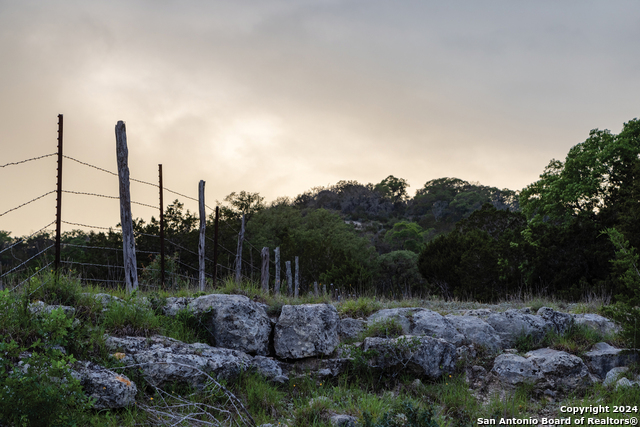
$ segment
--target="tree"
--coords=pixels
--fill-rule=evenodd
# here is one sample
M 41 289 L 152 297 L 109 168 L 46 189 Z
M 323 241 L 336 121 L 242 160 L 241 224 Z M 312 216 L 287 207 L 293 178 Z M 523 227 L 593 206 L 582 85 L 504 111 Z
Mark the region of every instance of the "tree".
M 406 200 L 408 197 L 407 189 L 409 185 L 407 180 L 402 178 L 397 178 L 392 175 L 390 175 L 375 186 L 375 190 L 382 194 L 386 198 L 390 199 L 394 205 L 396 205 Z
M 409 298 L 417 291 L 425 290 L 429 292 L 426 281 L 420 274 L 417 264 L 418 258 L 418 254 L 414 252 L 406 250 L 400 250 L 381 255 L 378 259 L 379 276 L 378 277 L 379 289 L 383 295 L 398 294 L 403 294 Z
M 266 208 L 264 201 L 264 197 L 260 196 L 259 193 L 251 193 L 244 191 L 240 191 L 240 193 L 232 192 L 224 198 L 224 201 L 229 203 L 230 206 L 221 206 L 221 213 L 223 218 L 240 218 L 244 213 L 246 222 L 256 213 Z
M 385 233 L 384 240 L 395 249 L 406 250 L 418 253 L 422 250 L 423 246 L 426 242 L 429 235 L 434 229 L 425 230 L 418 224 L 414 222 L 404 221 L 399 221 L 393 225 L 393 228 Z

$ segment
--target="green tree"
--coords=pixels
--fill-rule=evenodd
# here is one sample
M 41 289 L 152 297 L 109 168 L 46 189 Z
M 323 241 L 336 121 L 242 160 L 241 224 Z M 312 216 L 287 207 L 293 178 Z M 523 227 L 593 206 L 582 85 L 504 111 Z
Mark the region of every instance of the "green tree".
M 423 246 L 426 242 L 429 235 L 434 229 L 425 230 L 417 223 L 402 220 L 394 224 L 392 229 L 387 231 L 385 234 L 384 239 L 392 248 L 402 250 L 408 250 L 418 254 L 422 250 Z
M 244 191 L 240 191 L 239 193 L 233 192 L 228 195 L 224 198 L 225 202 L 229 203 L 229 206 L 222 206 L 221 211 L 222 217 L 230 219 L 241 217 L 244 213 L 246 222 L 256 213 L 266 208 L 264 201 L 264 197 L 260 196 L 259 193 L 252 193 Z
M 389 176 L 376 185 L 375 185 L 374 189 L 380 193 L 385 197 L 391 200 L 394 205 L 405 201 L 408 197 L 407 189 L 409 185 L 407 180 L 402 178 L 397 178 L 390 174 Z

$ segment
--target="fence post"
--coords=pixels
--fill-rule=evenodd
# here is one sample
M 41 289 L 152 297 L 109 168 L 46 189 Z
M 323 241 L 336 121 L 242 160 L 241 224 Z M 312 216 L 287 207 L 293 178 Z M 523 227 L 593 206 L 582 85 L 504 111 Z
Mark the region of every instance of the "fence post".
M 55 259 L 54 263 L 56 276 L 56 282 L 58 279 L 61 254 L 61 215 L 62 193 L 62 171 L 63 149 L 63 114 L 58 114 L 58 153 L 57 184 L 56 222 L 55 251 Z
M 288 291 L 288 295 L 291 296 L 293 293 L 292 282 L 291 265 L 291 261 L 287 261 L 285 262 L 287 278 Z
M 241 279 L 241 274 L 242 252 L 242 245 L 244 237 L 245 227 L 245 216 L 243 213 L 241 223 L 241 229 L 238 237 L 238 241 L 236 259 L 236 267 L 235 282 L 240 285 Z
M 319 296 L 318 289 L 318 285 L 317 281 L 314 281 L 314 296 L 317 297 Z
M 261 252 L 262 262 L 261 274 L 262 288 L 263 293 L 267 294 L 269 290 L 269 247 L 263 247 Z
M 294 297 L 298 299 L 299 293 L 299 258 L 297 255 L 295 258 L 295 288 Z
M 199 243 L 198 247 L 199 253 L 199 273 L 200 291 L 205 291 L 205 236 L 206 218 L 204 194 L 205 182 L 204 180 L 200 180 L 199 185 L 199 204 L 200 226 Z
M 117 156 L 119 183 L 120 209 L 121 222 L 123 242 L 123 252 L 126 288 L 129 293 L 138 288 L 137 266 L 135 248 L 135 240 L 133 231 L 129 182 L 128 153 L 126 134 L 126 128 L 123 121 L 118 121 L 115 128 L 117 148 Z
M 164 228 L 163 205 L 163 189 L 162 168 L 162 164 L 159 164 L 159 210 L 160 232 L 160 260 L 161 282 L 161 286 L 164 290 L 165 286 L 165 258 L 164 235 Z
M 278 295 L 280 292 L 280 247 L 276 247 L 274 251 L 275 255 L 275 279 L 274 294 Z
M 326 284 L 327 283 L 323 284 L 322 283 L 323 295 L 325 296 L 327 295 Z
M 213 286 L 215 289 L 217 278 L 218 254 L 218 235 L 219 213 L 219 208 L 217 205 L 215 210 L 214 233 L 214 251 L 213 260 L 214 264 L 213 281 Z

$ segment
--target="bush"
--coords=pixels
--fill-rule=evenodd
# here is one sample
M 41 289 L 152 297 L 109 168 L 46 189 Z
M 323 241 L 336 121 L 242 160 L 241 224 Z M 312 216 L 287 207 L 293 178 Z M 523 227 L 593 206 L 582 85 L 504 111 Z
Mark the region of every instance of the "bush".
M 362 427 L 438 427 L 437 423 L 433 418 L 433 412 L 430 408 L 421 410 L 417 408 L 409 401 L 404 401 L 398 408 L 386 413 L 378 420 L 374 421 L 371 416 L 366 412 L 363 413 L 363 418 L 361 424 Z

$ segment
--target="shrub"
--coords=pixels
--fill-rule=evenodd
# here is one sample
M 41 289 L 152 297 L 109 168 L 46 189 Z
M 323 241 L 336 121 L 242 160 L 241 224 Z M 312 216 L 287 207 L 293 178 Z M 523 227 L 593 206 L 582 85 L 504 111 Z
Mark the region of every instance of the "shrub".
M 417 408 L 409 401 L 404 401 L 398 407 L 387 413 L 383 414 L 381 418 L 374 421 L 369 413 L 364 412 L 361 424 L 362 427 L 438 427 L 437 423 L 433 418 L 434 414 L 432 408 L 423 409 Z

